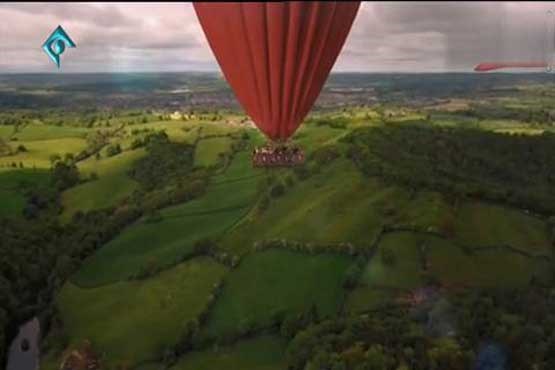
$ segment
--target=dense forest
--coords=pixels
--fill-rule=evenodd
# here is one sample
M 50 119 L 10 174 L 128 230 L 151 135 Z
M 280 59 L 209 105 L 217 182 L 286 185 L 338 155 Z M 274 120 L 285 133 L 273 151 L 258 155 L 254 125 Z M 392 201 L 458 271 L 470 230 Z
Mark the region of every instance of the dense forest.
M 555 365 L 554 301 L 552 291 L 541 286 L 523 291 L 513 291 L 475 292 L 453 297 L 452 301 L 440 300 L 435 303 L 430 316 L 420 314 L 417 309 L 406 311 L 391 307 L 362 316 L 357 316 L 334 320 L 326 320 L 309 326 L 297 334 L 287 349 L 287 361 L 290 369 L 385 370 L 426 370 L 506 369 L 510 362 L 512 369 L 552 369 Z M 446 322 L 459 328 L 456 339 L 439 335 Z M 422 326 L 414 325 L 420 321 Z
M 555 213 L 555 139 L 555 134 L 547 132 L 538 136 L 522 135 L 502 135 L 477 129 L 437 127 L 423 124 L 404 124 L 361 129 L 352 133 L 346 140 L 351 143 L 350 156 L 361 169 L 369 176 L 379 176 L 394 182 L 400 182 L 412 188 L 425 187 L 456 196 L 483 198 L 510 204 L 517 207 L 548 215 Z

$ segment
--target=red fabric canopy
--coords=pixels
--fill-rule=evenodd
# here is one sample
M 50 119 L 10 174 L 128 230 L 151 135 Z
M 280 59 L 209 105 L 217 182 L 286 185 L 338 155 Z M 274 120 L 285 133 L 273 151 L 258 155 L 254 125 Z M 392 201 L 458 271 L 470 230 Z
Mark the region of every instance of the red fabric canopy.
M 242 106 L 261 130 L 271 139 L 284 140 L 293 134 L 314 103 L 346 39 L 361 2 L 339 2 L 210 3 L 194 3 L 197 16 L 226 79 L 231 86 Z

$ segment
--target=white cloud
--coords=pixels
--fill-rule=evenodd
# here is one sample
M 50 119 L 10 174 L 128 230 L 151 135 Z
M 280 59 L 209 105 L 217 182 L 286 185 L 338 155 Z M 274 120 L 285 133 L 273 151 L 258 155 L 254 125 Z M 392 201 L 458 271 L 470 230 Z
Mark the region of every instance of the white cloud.
M 191 3 L 1 3 L 0 11 L 0 72 L 54 72 L 54 66 L 39 47 L 58 24 L 62 25 L 77 44 L 77 49 L 66 50 L 62 58 L 63 72 L 166 70 L 218 70 L 217 65 L 198 22 Z M 470 70 L 477 63 L 486 59 L 543 59 L 546 33 L 546 11 L 551 8 L 555 9 L 555 3 L 451 2 L 406 2 L 364 2 L 361 7 L 343 51 L 334 67 L 334 71 L 425 71 Z

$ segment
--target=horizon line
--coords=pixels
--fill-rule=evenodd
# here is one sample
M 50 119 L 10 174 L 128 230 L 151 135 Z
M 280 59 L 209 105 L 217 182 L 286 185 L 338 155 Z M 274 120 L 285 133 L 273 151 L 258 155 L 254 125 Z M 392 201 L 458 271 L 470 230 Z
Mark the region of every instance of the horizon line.
M 61 76 L 66 75 L 101 74 L 175 74 L 186 73 L 209 74 L 217 74 L 222 75 L 222 71 L 215 71 L 182 70 L 184 71 L 108 71 L 64 72 L 0 72 L 0 76 L 23 75 L 57 75 Z M 549 73 L 543 70 L 541 71 L 507 71 L 509 70 L 492 72 L 477 72 L 471 69 L 470 70 L 436 71 L 339 71 L 331 72 L 330 75 L 347 74 L 526 74 Z

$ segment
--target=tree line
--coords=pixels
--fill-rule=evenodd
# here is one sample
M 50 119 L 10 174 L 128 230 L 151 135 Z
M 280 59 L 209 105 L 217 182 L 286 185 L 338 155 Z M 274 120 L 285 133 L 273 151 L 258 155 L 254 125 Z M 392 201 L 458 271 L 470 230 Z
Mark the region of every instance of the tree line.
M 505 203 L 523 209 L 528 209 L 548 216 L 555 214 L 555 135 L 550 133 L 539 135 L 516 135 L 500 134 L 476 129 L 435 127 L 423 124 L 401 124 L 370 128 L 357 129 L 344 140 L 351 145 L 347 154 L 363 172 L 370 176 L 379 176 L 390 182 L 400 183 L 414 189 L 426 188 L 457 197 L 472 197 Z
M 436 304 L 424 310 L 423 320 L 414 320 L 416 309 L 396 304 L 388 306 L 366 315 L 351 315 L 315 322 L 295 334 L 286 351 L 286 361 L 289 370 L 317 370 L 321 369 L 344 370 L 454 370 L 483 369 L 547 370 L 555 368 L 555 317 L 554 313 L 555 302 L 551 288 L 532 286 L 522 290 L 467 291 L 442 297 Z M 424 328 L 436 315 L 441 301 L 449 303 L 450 317 L 443 316 L 453 323 L 454 333 L 429 335 Z

